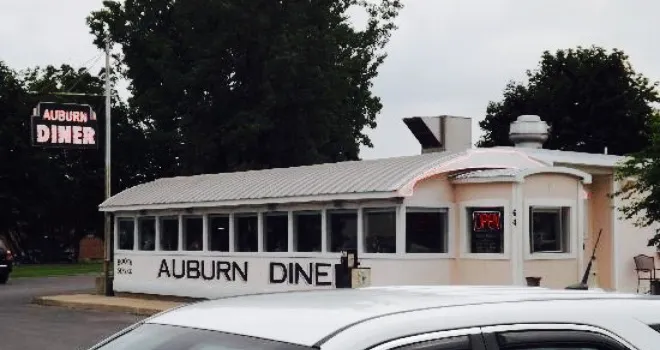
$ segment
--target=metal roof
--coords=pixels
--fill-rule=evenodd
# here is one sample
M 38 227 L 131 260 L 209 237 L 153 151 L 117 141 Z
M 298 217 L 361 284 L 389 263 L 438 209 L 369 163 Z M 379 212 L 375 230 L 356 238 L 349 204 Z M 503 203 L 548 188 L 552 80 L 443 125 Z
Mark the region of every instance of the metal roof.
M 472 149 L 457 153 L 443 152 L 381 159 L 332 163 L 307 166 L 181 177 L 163 178 L 127 189 L 113 196 L 100 205 L 101 211 L 109 211 L 169 208 L 183 208 L 195 206 L 228 206 L 320 200 L 348 200 L 360 198 L 393 198 L 409 192 L 417 180 L 444 172 L 449 173 L 466 169 L 477 169 L 494 168 L 490 170 L 481 170 L 459 175 L 459 180 L 493 177 L 514 177 L 519 175 L 517 169 L 535 167 L 580 166 L 613 167 L 625 157 L 609 155 L 511 147 L 496 147 L 483 149 Z
M 230 173 L 212 174 L 184 177 L 163 178 L 127 189 L 113 196 L 100 205 L 100 209 L 164 204 L 207 203 L 229 202 L 243 200 L 259 200 L 279 198 L 306 197 L 325 195 L 379 193 L 391 193 L 393 198 L 398 189 L 421 174 L 447 161 L 463 154 L 442 152 L 419 155 L 372 160 L 352 161 L 305 166 Z

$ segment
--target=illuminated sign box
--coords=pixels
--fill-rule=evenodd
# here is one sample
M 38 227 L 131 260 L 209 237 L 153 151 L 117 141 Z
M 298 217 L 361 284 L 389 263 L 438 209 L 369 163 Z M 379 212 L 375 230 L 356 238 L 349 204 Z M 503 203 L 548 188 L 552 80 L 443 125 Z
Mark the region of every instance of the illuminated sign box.
M 503 224 L 503 208 L 499 207 L 493 207 L 491 208 L 471 208 L 471 226 L 470 224 L 471 234 L 470 247 L 472 253 L 503 253 L 503 235 L 504 231 Z
M 31 137 L 33 146 L 57 148 L 92 149 L 98 149 L 98 125 L 96 115 L 90 105 L 78 104 L 71 104 L 47 102 L 40 102 L 34 112 L 31 122 L 32 126 L 32 135 Z

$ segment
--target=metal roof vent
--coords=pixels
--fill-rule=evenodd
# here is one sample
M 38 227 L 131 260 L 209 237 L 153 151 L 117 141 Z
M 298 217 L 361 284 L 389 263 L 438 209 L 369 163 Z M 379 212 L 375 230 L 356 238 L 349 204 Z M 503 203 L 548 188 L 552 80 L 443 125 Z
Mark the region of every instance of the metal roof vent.
M 520 115 L 515 122 L 511 123 L 510 128 L 509 137 L 512 143 L 514 143 L 515 147 L 530 148 L 542 148 L 543 144 L 548 138 L 549 132 L 549 125 L 537 115 Z

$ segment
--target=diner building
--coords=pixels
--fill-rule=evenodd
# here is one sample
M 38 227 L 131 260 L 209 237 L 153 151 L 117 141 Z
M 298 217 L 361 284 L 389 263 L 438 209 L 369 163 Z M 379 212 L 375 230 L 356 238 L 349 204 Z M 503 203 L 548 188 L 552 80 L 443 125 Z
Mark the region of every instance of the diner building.
M 371 269 L 371 285 L 434 284 L 526 285 L 526 277 L 541 277 L 541 286 L 563 288 L 581 280 L 599 230 L 603 230 L 588 284 L 608 290 L 635 291 L 638 284 L 632 257 L 642 253 L 652 255 L 657 253 L 646 244 L 654 228 L 642 229 L 619 217 L 620 198 L 609 196 L 620 187 L 612 174 L 620 156 L 559 151 L 542 148 L 549 128 L 538 116 L 525 115 L 511 125 L 512 147 L 476 148 L 471 147 L 471 119 L 451 116 L 407 118 L 403 120 L 423 147 L 420 155 L 286 168 L 159 179 L 124 190 L 100 204 L 100 210 L 114 214 L 114 291 L 196 297 L 215 297 L 238 292 L 254 292 L 334 287 L 334 264 L 339 263 L 341 250 L 357 248 L 360 265 Z

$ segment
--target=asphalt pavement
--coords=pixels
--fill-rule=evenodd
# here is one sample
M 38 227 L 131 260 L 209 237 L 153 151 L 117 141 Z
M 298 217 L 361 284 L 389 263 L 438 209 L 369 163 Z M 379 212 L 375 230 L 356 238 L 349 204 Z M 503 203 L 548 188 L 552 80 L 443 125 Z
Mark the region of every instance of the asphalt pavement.
M 94 292 L 94 276 L 73 276 L 71 277 L 32 278 L 10 279 L 7 285 L 0 285 L 0 350 L 39 350 L 43 349 L 56 350 L 83 350 L 93 345 L 98 341 L 137 321 L 142 317 L 125 314 L 71 310 L 55 307 L 38 306 L 30 304 L 32 299 L 37 296 Z

